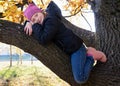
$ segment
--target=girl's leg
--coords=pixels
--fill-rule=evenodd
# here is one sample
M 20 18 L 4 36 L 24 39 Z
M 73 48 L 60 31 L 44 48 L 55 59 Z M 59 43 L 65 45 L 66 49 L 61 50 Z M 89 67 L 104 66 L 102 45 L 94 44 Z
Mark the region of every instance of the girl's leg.
M 87 56 L 86 63 L 85 62 L 84 73 L 86 78 L 86 82 L 88 80 L 90 73 L 93 67 L 94 61 L 94 60 L 92 56 Z
M 94 61 L 93 58 L 91 62 L 91 58 L 86 58 L 86 47 L 85 49 L 84 44 L 80 49 L 71 55 L 71 61 L 73 74 L 74 78 L 77 83 L 85 83 L 88 78 L 90 72 L 92 67 L 91 68 L 91 64 L 92 66 Z
M 83 83 L 85 80 L 85 78 L 84 75 L 85 77 L 84 72 L 84 68 L 86 60 L 86 50 L 83 45 L 80 49 L 71 55 L 71 62 L 73 74 L 74 78 L 77 83 Z

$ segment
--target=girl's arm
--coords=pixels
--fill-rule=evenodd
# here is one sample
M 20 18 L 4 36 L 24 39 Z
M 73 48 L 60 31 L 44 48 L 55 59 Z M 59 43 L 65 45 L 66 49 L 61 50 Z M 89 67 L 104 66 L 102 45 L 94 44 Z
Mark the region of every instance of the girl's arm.
M 58 27 L 60 26 L 60 22 L 59 22 L 58 18 L 54 17 L 49 17 L 51 18 L 47 18 L 44 22 L 45 22 L 43 25 L 42 29 L 40 29 L 40 27 L 34 24 L 32 28 L 33 30 L 33 34 L 35 38 L 40 42 L 38 43 L 45 44 L 46 44 L 52 41 L 55 37 L 58 31 Z

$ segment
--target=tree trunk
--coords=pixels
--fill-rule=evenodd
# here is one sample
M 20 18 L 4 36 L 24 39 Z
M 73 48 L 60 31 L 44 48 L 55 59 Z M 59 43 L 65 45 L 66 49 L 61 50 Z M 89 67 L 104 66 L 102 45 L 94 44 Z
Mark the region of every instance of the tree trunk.
M 98 49 L 103 51 L 107 56 L 108 60 L 107 63 L 103 63 L 105 64 L 98 62 L 98 63 L 94 68 L 87 84 L 83 85 L 84 86 L 116 86 L 120 86 L 120 0 L 95 0 L 94 7 L 93 7 L 95 14 L 96 23 L 96 27 L 97 45 L 98 45 L 97 47 Z
M 9 48 L 10 52 L 9 56 L 11 57 L 9 57 L 10 59 L 10 67 L 12 67 L 12 45 L 10 45 L 10 50 Z
M 23 58 L 21 53 L 21 49 L 20 52 L 19 56 L 20 62 L 20 64 L 22 64 L 22 60 Z
M 33 57 L 34 56 L 30 55 L 31 60 L 31 64 L 33 64 Z
M 62 79 L 70 84 L 70 85 L 75 86 L 80 86 L 74 81 L 73 76 L 71 70 L 70 60 L 69 56 L 68 56 L 63 52 L 56 46 L 52 43 L 46 46 L 43 46 L 41 45 L 35 40 L 30 36 L 27 36 L 23 31 L 23 26 L 19 25 L 20 24 L 15 24 L 15 23 L 3 20 L 0 20 L 0 40 L 1 42 L 9 44 L 14 45 L 33 55 L 37 58 L 45 65 L 49 68 Z M 91 44 L 88 44 L 92 41 L 93 42 L 94 40 L 90 40 L 90 42 L 89 43 L 89 39 L 94 39 L 94 33 L 79 28 L 79 29 L 67 21 L 68 20 L 63 19 L 64 24 L 68 25 L 66 26 L 74 27 L 74 29 L 77 29 L 73 31 L 76 33 L 76 34 L 83 38 L 83 36 L 86 40 L 86 44 L 89 45 Z M 82 35 L 84 34 L 86 34 L 87 35 Z M 79 35 L 80 33 L 81 35 Z

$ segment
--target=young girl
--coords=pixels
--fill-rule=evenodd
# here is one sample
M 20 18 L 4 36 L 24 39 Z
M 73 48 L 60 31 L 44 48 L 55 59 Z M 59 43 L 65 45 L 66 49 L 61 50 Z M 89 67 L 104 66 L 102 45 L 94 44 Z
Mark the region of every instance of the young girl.
M 29 4 L 29 5 L 24 12 L 24 15 L 28 20 L 25 25 L 24 30 L 27 33 L 25 34 L 31 35 L 37 40 L 38 40 L 39 43 L 44 45 L 50 43 L 50 42 L 54 42 L 57 46 L 67 54 L 70 55 L 72 70 L 74 78 L 77 83 L 85 83 L 87 80 L 89 76 L 90 72 L 93 67 L 94 60 L 98 60 L 102 62 L 106 62 L 106 57 L 104 53 L 100 51 L 98 51 L 94 48 L 90 47 L 87 48 L 87 50 L 83 43 L 83 40 L 77 36 L 61 22 L 60 16 L 62 16 L 59 7 L 52 1 L 51 1 L 47 8 L 46 13 L 44 12 L 40 9 L 34 4 Z

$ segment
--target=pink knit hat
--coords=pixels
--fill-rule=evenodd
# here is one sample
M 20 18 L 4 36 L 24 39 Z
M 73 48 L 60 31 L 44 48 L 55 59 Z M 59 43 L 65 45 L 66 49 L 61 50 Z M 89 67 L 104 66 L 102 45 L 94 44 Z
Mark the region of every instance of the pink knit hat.
M 34 4 L 29 4 L 27 8 L 26 8 L 24 12 L 24 16 L 29 20 L 31 20 L 31 18 L 34 14 L 38 12 L 42 12 L 43 11 Z

